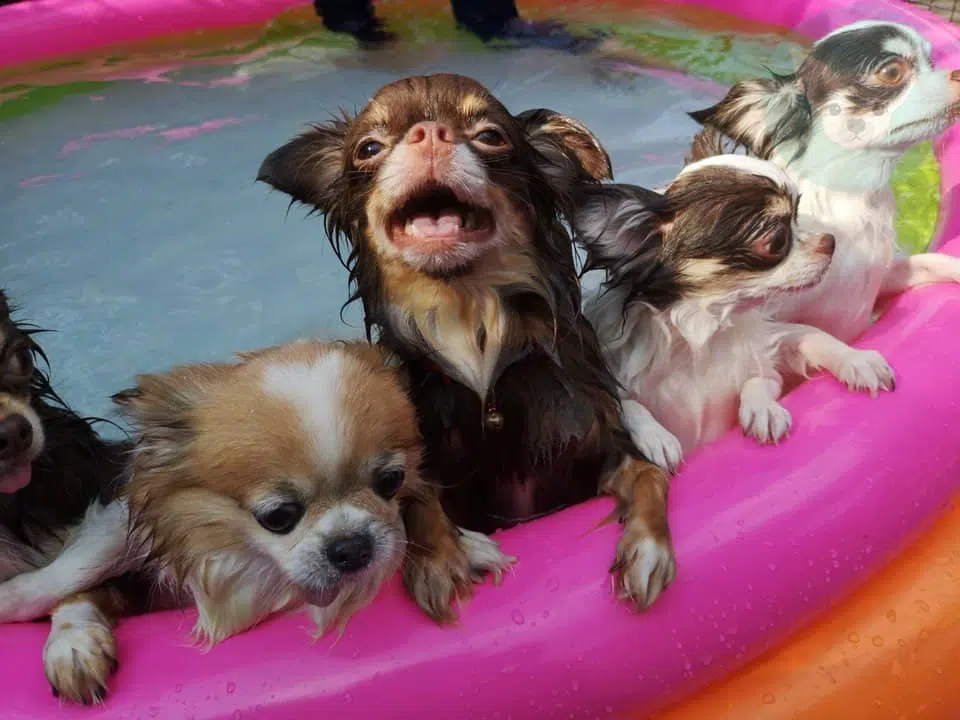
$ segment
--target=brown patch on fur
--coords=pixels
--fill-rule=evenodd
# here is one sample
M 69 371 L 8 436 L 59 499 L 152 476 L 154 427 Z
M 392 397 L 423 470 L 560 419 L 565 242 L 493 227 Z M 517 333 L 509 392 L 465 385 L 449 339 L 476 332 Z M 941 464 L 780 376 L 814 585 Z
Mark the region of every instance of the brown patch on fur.
M 112 630 L 117 620 L 127 609 L 127 601 L 122 592 L 114 587 L 104 586 L 91 591 L 79 593 L 60 602 L 51 613 L 51 633 L 44 651 L 44 666 L 46 677 L 55 696 L 85 705 L 102 703 L 106 696 L 109 678 L 117 669 L 117 646 Z M 70 617 L 76 616 L 80 621 L 59 622 L 58 618 L 63 615 Z

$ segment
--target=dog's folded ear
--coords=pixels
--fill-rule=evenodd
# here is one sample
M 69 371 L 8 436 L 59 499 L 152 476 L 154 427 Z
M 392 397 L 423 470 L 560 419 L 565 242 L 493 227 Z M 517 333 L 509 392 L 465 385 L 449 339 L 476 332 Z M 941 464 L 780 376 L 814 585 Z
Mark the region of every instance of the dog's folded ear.
M 231 365 L 213 363 L 177 367 L 165 373 L 140 375 L 136 377 L 137 386 L 115 393 L 111 399 L 131 421 L 142 440 L 138 459 L 151 465 L 168 467 L 186 452 L 192 432 L 191 416 L 216 375 L 230 371 Z
M 576 183 L 582 181 L 601 181 L 613 179 L 612 165 L 608 153 L 598 139 L 585 125 L 574 119 L 555 111 L 541 108 L 528 110 L 516 116 L 528 141 L 537 152 L 542 160 L 541 166 L 548 179 L 559 184 L 557 189 L 568 193 Z
M 587 269 L 613 269 L 641 254 L 657 254 L 661 245 L 663 226 L 670 221 L 665 196 L 642 187 L 623 184 L 600 185 L 585 185 L 578 189 L 575 202 L 576 208 L 573 221 L 574 239 L 587 250 Z
M 290 196 L 293 200 L 323 211 L 328 210 L 334 199 L 336 183 L 343 174 L 344 162 L 344 142 L 350 119 L 345 115 L 327 123 L 316 125 L 270 153 L 261 164 L 256 179 Z
M 806 96 L 803 80 L 794 75 L 774 75 L 770 78 L 750 79 L 736 83 L 722 100 L 709 108 L 688 113 L 691 118 L 700 124 L 718 131 L 746 149 L 749 153 L 768 160 L 775 148 L 785 142 L 792 140 L 801 140 L 812 129 L 812 109 Z

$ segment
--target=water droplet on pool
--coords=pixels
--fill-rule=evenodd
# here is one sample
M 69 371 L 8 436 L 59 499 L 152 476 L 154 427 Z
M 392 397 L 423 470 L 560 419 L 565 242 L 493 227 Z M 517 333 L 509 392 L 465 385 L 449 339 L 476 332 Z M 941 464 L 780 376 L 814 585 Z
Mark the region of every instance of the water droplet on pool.
M 677 649 L 682 649 L 683 647 L 683 646 L 682 642 L 677 642 L 676 645 Z
M 907 644 L 905 640 L 901 638 L 902 639 L 898 639 L 898 645 L 901 647 L 906 647 L 906 643 Z
M 544 619 L 548 619 L 550 615 L 550 614 L 549 610 L 544 610 L 542 613 L 542 618 Z
M 229 694 L 233 694 L 236 690 L 236 684 L 233 682 L 228 682 L 226 686 L 226 692 Z
M 873 646 L 878 647 L 878 648 L 883 646 L 884 642 L 883 638 L 880 636 L 875 636 L 872 638 L 872 642 Z
M 234 720 L 240 720 L 242 717 L 242 713 L 240 710 L 236 710 L 235 712 L 234 710 L 233 716 Z
M 577 680 L 573 680 L 571 684 L 571 688 L 574 692 L 579 690 L 579 683 Z
M 514 610 L 511 614 L 512 619 L 515 624 L 519 626 L 524 624 L 525 618 L 522 612 L 518 610 Z
M 938 666 L 935 669 L 936 674 L 941 675 L 945 674 L 943 668 Z
M 930 606 L 926 602 L 922 600 L 917 600 L 916 604 L 919 610 L 923 612 L 927 612 L 930 610 Z
M 776 700 L 775 696 L 771 693 L 764 693 L 762 697 L 762 702 L 767 705 L 775 704 Z
M 183 689 L 183 685 L 181 684 L 177 684 L 175 687 L 175 692 L 179 694 L 180 693 L 181 693 Z
M 692 663 L 691 663 L 688 661 L 687 660 L 684 664 L 684 666 L 685 670 L 690 671 L 692 668 Z
M 896 614 L 895 610 L 889 610 L 885 615 L 885 616 L 890 622 L 895 623 L 896 621 Z
M 550 578 L 547 582 L 547 589 L 551 591 L 555 591 L 559 589 L 560 583 L 558 578 L 554 576 Z
M 613 707 L 608 705 L 609 706 L 605 706 L 605 712 L 608 714 L 612 714 L 614 711 Z
M 344 696 L 344 701 L 349 704 L 353 702 L 353 696 L 349 693 L 345 693 Z
M 852 643 L 855 644 L 859 643 L 860 639 L 860 638 L 859 634 L 855 632 L 851 632 L 848 636 L 848 640 Z

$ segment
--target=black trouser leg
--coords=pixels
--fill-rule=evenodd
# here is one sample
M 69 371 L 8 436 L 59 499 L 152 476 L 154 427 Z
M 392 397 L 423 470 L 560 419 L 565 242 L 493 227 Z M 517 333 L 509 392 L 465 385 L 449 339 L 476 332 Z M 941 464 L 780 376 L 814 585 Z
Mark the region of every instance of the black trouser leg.
M 453 13 L 457 23 L 477 35 L 482 39 L 487 40 L 498 35 L 509 21 L 518 18 L 519 14 L 514 0 L 451 0 Z
M 329 31 L 353 34 L 378 26 L 372 0 L 314 0 L 314 6 L 324 25 Z

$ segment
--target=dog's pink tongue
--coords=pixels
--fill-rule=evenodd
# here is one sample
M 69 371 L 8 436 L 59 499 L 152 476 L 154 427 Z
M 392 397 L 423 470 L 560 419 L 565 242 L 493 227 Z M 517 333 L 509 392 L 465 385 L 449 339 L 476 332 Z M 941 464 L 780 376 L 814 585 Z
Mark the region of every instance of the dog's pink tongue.
M 425 238 L 446 237 L 458 234 L 462 227 L 460 215 L 454 212 L 444 212 L 437 216 L 427 215 L 416 215 L 410 222 L 408 226 L 416 236 Z
M 12 494 L 27 486 L 31 478 L 31 467 L 30 463 L 25 463 L 13 469 L 8 473 L 0 477 L 0 493 L 7 494 Z

